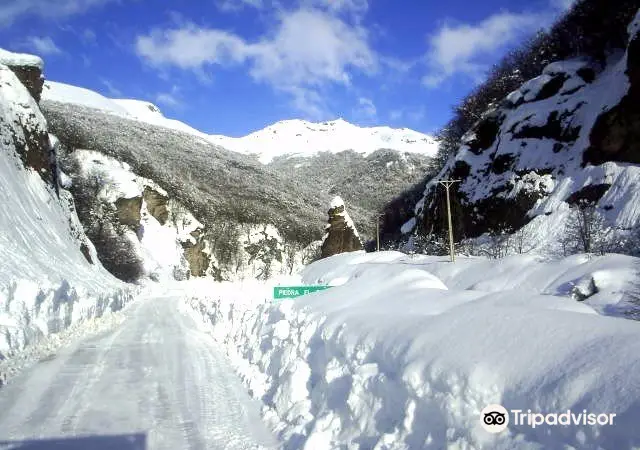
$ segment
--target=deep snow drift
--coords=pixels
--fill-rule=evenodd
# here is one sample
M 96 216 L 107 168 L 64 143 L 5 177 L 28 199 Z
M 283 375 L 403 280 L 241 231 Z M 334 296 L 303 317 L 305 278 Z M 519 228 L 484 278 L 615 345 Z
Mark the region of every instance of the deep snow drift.
M 481 258 L 462 258 L 453 265 L 440 257 L 413 257 L 394 252 L 366 253 L 356 252 L 324 259 L 307 267 L 301 278 L 280 280 L 281 285 L 322 283 L 335 287 L 296 299 L 273 303 L 268 285 L 221 285 L 215 294 L 203 295 L 204 286 L 195 287 L 190 303 L 204 320 L 213 324 L 213 335 L 225 345 L 253 395 L 265 402 L 264 416 L 290 449 L 373 448 L 377 449 L 436 448 L 538 449 L 547 448 L 628 448 L 640 446 L 637 422 L 640 417 L 640 322 L 601 316 L 588 303 L 603 311 L 603 304 L 618 302 L 618 294 L 630 289 L 629 277 L 639 260 L 615 255 L 589 259 L 580 255 L 550 264 L 524 256 L 492 262 Z M 617 414 L 613 425 L 529 426 L 512 424 L 501 434 L 490 434 L 481 427 L 480 412 L 488 404 L 499 403 L 510 409 L 547 413 L 581 412 Z M 600 293 L 583 303 L 568 296 L 587 279 L 593 279 Z
M 80 321 L 119 309 L 131 298 L 131 289 L 112 277 L 98 262 L 93 249 L 85 238 L 74 210 L 70 193 L 60 189 L 60 197 L 34 170 L 25 168 L 17 152 L 16 146 L 25 146 L 26 151 L 35 151 L 26 137 L 29 130 L 46 131 L 46 123 L 36 103 L 10 69 L 0 63 L 0 134 L 8 138 L 0 141 L 0 205 L 3 212 L 0 216 L 0 360 L 52 333 L 56 333 Z M 86 255 L 80 251 L 84 243 Z

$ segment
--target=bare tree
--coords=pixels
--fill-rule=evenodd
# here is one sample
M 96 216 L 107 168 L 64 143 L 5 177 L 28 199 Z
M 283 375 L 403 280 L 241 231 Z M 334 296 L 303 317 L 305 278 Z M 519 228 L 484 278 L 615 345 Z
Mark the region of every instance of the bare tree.
M 536 246 L 535 236 L 531 229 L 525 226 L 519 229 L 512 235 L 511 240 L 512 246 L 516 254 L 525 254 L 531 252 Z
M 610 250 L 609 241 L 609 231 L 602 216 L 597 209 L 595 204 L 585 200 L 581 200 L 571 206 L 571 212 L 565 225 L 564 235 L 560 241 L 564 251 L 565 255 L 569 254 L 582 252 L 587 253 L 598 253 L 602 254 Z
M 503 258 L 509 254 L 511 243 L 511 235 L 507 232 L 502 230 L 500 231 L 492 231 L 488 233 L 486 240 L 479 248 L 480 253 L 492 259 L 496 259 Z

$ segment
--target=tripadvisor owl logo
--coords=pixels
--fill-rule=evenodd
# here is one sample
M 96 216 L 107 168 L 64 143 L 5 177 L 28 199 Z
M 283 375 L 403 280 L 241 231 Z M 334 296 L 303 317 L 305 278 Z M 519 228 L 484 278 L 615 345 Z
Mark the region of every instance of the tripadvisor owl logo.
M 490 404 L 483 409 L 480 416 L 481 424 L 484 429 L 490 433 L 499 433 L 505 430 L 509 423 L 509 413 L 503 406 L 496 404 Z

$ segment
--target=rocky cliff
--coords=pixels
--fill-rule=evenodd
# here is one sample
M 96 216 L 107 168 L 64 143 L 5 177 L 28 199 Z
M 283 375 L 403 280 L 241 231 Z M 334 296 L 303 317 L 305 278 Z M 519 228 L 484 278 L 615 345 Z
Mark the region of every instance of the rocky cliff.
M 104 269 L 99 262 L 93 244 L 88 240 L 78 219 L 72 195 L 57 182 L 57 155 L 48 134 L 47 124 L 36 101 L 32 80 L 40 77 L 42 61 L 38 58 L 0 51 L 0 164 L 0 281 L 0 360 L 6 361 L 13 353 L 39 341 L 49 334 L 61 331 L 73 324 L 121 307 L 131 299 L 132 292 Z M 5 375 L 0 366 L 0 386 Z
M 438 179 L 456 179 L 461 181 L 452 188 L 455 240 L 477 237 L 487 232 L 505 231 L 512 232 L 533 221 L 550 236 L 559 232 L 569 204 L 585 199 L 595 204 L 609 225 L 619 230 L 628 230 L 638 226 L 640 193 L 637 188 L 640 177 L 640 152 L 638 131 L 640 127 L 640 62 L 639 15 L 629 27 L 628 47 L 622 51 L 612 53 L 604 65 L 584 58 L 555 62 L 546 67 L 540 76 L 527 82 L 496 105 L 492 105 L 465 136 L 457 153 L 437 176 L 427 184 L 423 199 L 416 205 L 416 217 L 403 226 L 404 233 L 416 230 L 425 235 L 439 234 L 446 228 L 446 211 Z
M 56 177 L 55 160 L 46 127 L 46 123 L 38 107 L 22 99 L 12 98 L 16 102 L 21 111 L 20 116 L 22 120 L 3 133 L 11 139 L 24 164 L 38 172 L 44 181 L 52 185 L 56 185 Z M 4 72 L 11 71 L 26 89 L 35 103 L 39 102 L 43 84 L 42 72 L 43 62 L 40 58 L 29 55 L 11 53 L 0 49 L 0 64 Z M 10 78 L 6 73 L 2 77 L 8 80 Z

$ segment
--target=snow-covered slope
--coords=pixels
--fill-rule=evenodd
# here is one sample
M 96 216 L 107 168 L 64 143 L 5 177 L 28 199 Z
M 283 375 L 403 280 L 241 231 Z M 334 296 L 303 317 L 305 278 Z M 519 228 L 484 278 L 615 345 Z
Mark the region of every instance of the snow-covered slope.
M 480 236 L 485 232 L 518 229 L 532 220 L 532 240 L 544 250 L 555 247 L 564 226 L 570 204 L 586 201 L 594 203 L 608 225 L 622 232 L 640 226 L 640 200 L 638 188 L 640 181 L 640 162 L 637 131 L 639 127 L 640 72 L 637 67 L 640 51 L 638 29 L 640 14 L 629 27 L 629 44 L 627 50 L 611 54 L 604 68 L 586 58 L 550 63 L 540 76 L 525 83 L 498 104 L 491 107 L 463 138 L 458 152 L 435 179 L 457 179 L 462 181 L 452 189 L 455 200 L 454 213 L 457 238 Z M 409 231 L 417 223 L 425 234 L 442 231 L 445 215 L 440 188 L 435 180 L 427 184 L 424 197 L 416 206 L 417 220 L 405 225 L 404 231 Z
M 25 162 L 38 150 L 39 136 L 46 136 L 47 125 L 34 99 L 10 69 L 0 63 L 0 134 L 4 137 L 0 142 L 0 206 L 3 211 L 0 215 L 0 354 L 5 356 L 37 341 L 47 334 L 59 332 L 74 323 L 90 317 L 102 315 L 107 310 L 120 308 L 131 296 L 128 288 L 110 275 L 100 264 L 91 245 L 85 237 L 74 210 L 71 195 L 63 190 L 57 195 L 53 186 L 46 183 L 41 175 L 23 162 L 21 154 L 26 155 Z
M 207 135 L 180 121 L 172 119 L 166 118 L 157 106 L 149 102 L 127 99 L 112 99 L 113 102 L 125 109 L 128 115 L 138 120 L 152 124 L 199 136 L 208 139 Z
M 187 133 L 204 138 L 208 138 L 208 136 L 182 122 L 164 117 L 159 108 L 151 103 L 138 100 L 108 98 L 92 90 L 63 83 L 46 80 L 44 84 L 42 96 L 43 100 L 84 106 L 122 117 L 147 123 Z
M 111 113 L 120 115 L 125 117 L 129 115 L 127 109 L 121 106 L 114 101 L 94 91 L 87 89 L 63 83 L 49 81 L 45 81 L 42 94 L 42 99 L 47 100 L 81 105 Z
M 157 106 L 145 101 L 126 99 L 110 99 L 90 90 L 61 83 L 46 81 L 42 99 L 53 101 L 83 105 L 126 117 L 195 135 L 233 151 L 256 156 L 265 164 L 280 156 L 310 156 L 324 151 L 336 153 L 346 150 L 351 150 L 367 155 L 379 149 L 388 149 L 431 156 L 435 154 L 437 145 L 432 137 L 409 129 L 395 129 L 388 127 L 359 127 L 340 119 L 331 122 L 315 123 L 299 120 L 288 120 L 279 122 L 241 138 L 235 138 L 219 135 L 207 135 L 180 121 L 166 118 Z
M 335 287 L 295 299 L 274 303 L 267 286 L 221 287 L 217 295 L 209 295 L 192 299 L 190 303 L 212 327 L 216 338 L 227 346 L 230 355 L 254 395 L 265 403 L 265 417 L 288 448 L 312 449 L 359 448 L 386 449 L 432 449 L 455 448 L 482 449 L 638 448 L 640 433 L 636 425 L 640 415 L 640 367 L 636 355 L 640 350 L 640 322 L 597 315 L 587 302 L 576 302 L 567 295 L 574 284 L 595 277 L 601 298 L 616 304 L 619 292 L 630 288 L 627 275 L 638 268 L 639 259 L 613 256 L 591 259 L 582 254 L 550 265 L 523 255 L 498 262 L 479 258 L 461 258 L 453 265 L 444 257 L 412 257 L 395 252 L 364 253 L 357 252 L 333 256 L 310 265 L 298 279 L 281 280 L 283 285 L 327 284 Z M 489 404 L 501 404 L 507 409 L 535 413 L 616 414 L 612 425 L 573 424 L 565 426 L 540 425 L 533 427 L 516 423 L 512 412 L 507 430 L 493 435 L 482 428 L 481 411 Z
M 338 152 L 350 149 L 365 155 L 380 149 L 387 149 L 433 156 L 437 148 L 437 144 L 432 137 L 409 129 L 395 129 L 388 127 L 359 127 L 343 120 L 339 119 L 318 124 L 302 120 L 288 120 L 279 122 L 241 138 L 231 138 L 223 136 L 211 136 L 212 141 L 232 150 L 247 154 L 259 155 L 260 162 L 267 163 L 280 156 L 309 156 L 322 152 Z

